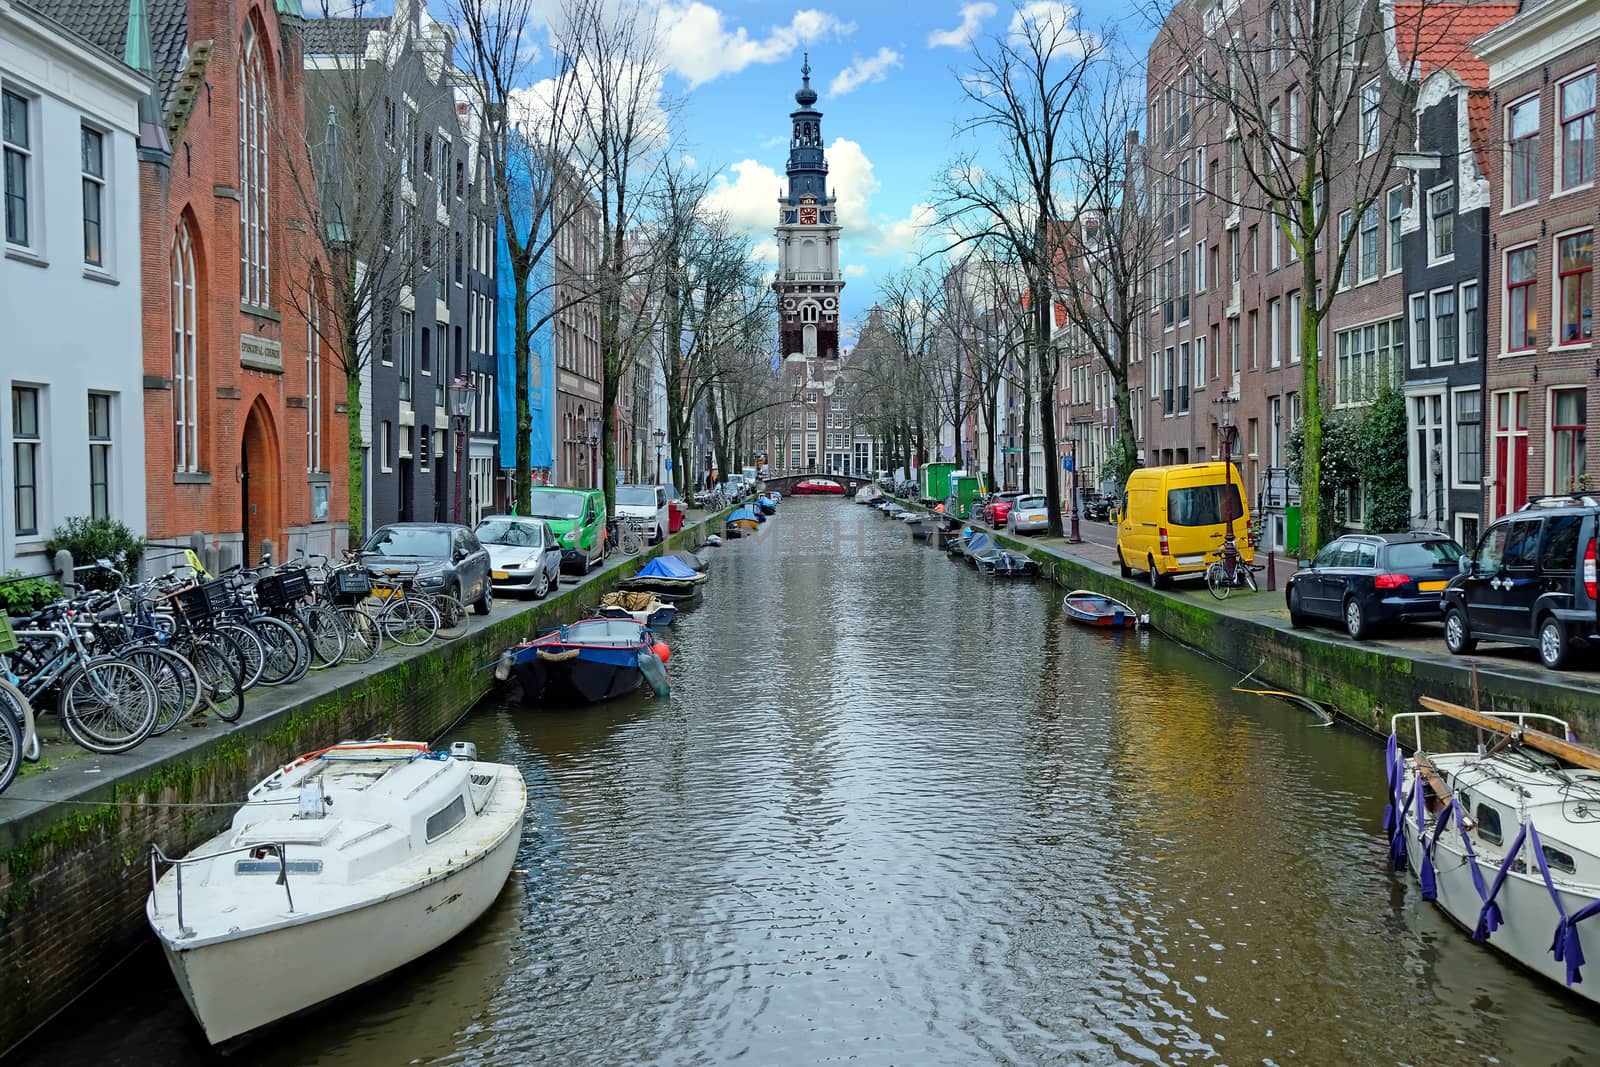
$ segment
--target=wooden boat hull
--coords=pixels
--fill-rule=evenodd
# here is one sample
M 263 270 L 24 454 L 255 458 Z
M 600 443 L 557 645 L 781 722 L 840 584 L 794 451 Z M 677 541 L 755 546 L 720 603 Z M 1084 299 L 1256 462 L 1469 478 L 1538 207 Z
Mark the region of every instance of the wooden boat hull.
M 520 773 L 502 773 L 500 789 L 515 789 L 521 800 L 508 796 L 504 802 L 516 812 L 489 846 L 360 906 L 332 914 L 311 912 L 304 918 L 258 932 L 191 946 L 159 936 L 167 960 L 189 1006 L 212 1045 L 229 1042 L 276 1021 L 307 1010 L 385 976 L 445 944 L 482 916 L 502 891 L 517 853 L 527 792 Z M 299 907 L 313 884 L 310 877 L 290 875 L 290 888 L 300 891 Z M 150 921 L 159 931 L 152 901 L 146 901 Z

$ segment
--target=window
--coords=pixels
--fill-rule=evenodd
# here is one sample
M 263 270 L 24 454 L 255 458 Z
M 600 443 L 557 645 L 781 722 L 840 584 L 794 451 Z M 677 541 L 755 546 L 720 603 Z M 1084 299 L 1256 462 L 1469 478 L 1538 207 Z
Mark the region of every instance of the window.
M 1205 384 L 1207 359 L 1207 338 L 1198 336 L 1194 341 L 1194 388 L 1203 389 Z
M 268 228 L 269 222 L 268 146 L 271 135 L 268 111 L 268 90 L 259 40 L 253 22 L 247 22 L 241 56 L 238 96 L 240 231 L 240 294 L 242 303 L 265 308 L 270 301 Z
M 1430 190 L 1428 198 L 1429 209 L 1430 261 L 1440 261 L 1453 256 L 1454 191 L 1452 185 L 1444 185 Z
M 1365 403 L 1374 398 L 1382 386 L 1394 384 L 1398 379 L 1404 335 L 1404 325 L 1400 317 L 1340 331 L 1336 336 L 1335 398 L 1337 407 Z
M 1550 516 L 1545 523 L 1538 550 L 1538 565 L 1546 573 L 1570 572 L 1577 561 L 1578 540 L 1584 516 L 1577 514 Z
M 1476 809 L 1477 832 L 1481 841 L 1498 846 L 1502 843 L 1501 822 L 1497 809 L 1479 802 Z
M 1360 119 L 1361 123 L 1362 155 L 1366 156 L 1378 152 L 1381 126 L 1380 117 L 1380 106 L 1381 94 L 1379 82 L 1375 80 L 1363 87 L 1361 95 L 1361 108 Z
M 187 225 L 181 224 L 171 248 L 170 267 L 173 289 L 171 307 L 174 440 L 174 470 L 179 473 L 199 471 L 199 397 L 197 339 L 197 299 L 198 291 L 192 243 Z
M 1395 187 L 1387 192 L 1387 220 L 1388 224 L 1387 271 L 1394 272 L 1402 269 L 1402 220 L 1404 205 L 1404 192 L 1402 187 Z
M 1180 254 L 1178 277 L 1179 292 L 1178 297 L 1178 317 L 1181 322 L 1188 322 L 1190 318 L 1190 302 L 1189 283 L 1191 275 L 1190 254 L 1187 250 Z
M 1162 407 L 1164 416 L 1170 416 L 1174 414 L 1176 409 L 1175 403 L 1176 397 L 1174 389 L 1175 361 L 1175 350 L 1171 347 L 1166 347 L 1164 355 L 1164 361 L 1161 366 L 1162 374 Z
M 379 427 L 378 458 L 380 469 L 384 472 L 392 472 L 392 424 L 387 420 L 383 420 Z
M 1557 263 L 1560 306 L 1558 344 L 1570 344 L 1588 342 L 1592 336 L 1592 314 L 1593 230 L 1586 231 L 1559 238 Z
M 110 516 L 110 470 L 112 446 L 112 398 L 110 394 L 90 392 L 88 396 L 89 477 L 90 485 L 90 513 L 92 518 L 106 518 Z
M 434 140 L 432 134 L 423 134 L 421 142 L 421 168 L 423 175 L 431 177 L 434 173 Z
M 1481 355 L 1483 328 L 1479 303 L 1479 291 L 1478 282 L 1464 282 L 1460 289 L 1461 329 L 1460 359 L 1464 362 L 1476 361 Z
M 1507 207 L 1515 207 L 1532 201 L 1537 195 L 1538 185 L 1537 162 L 1540 135 L 1539 96 L 1533 96 L 1513 105 L 1507 110 L 1506 125 L 1506 138 L 1509 148 L 1507 155 Z
M 464 254 L 463 237 L 460 231 L 455 231 L 453 241 L 454 248 L 453 257 L 453 268 L 454 280 L 457 285 L 462 285 L 464 277 Z
M 455 180 L 454 183 L 455 188 L 454 193 L 458 199 L 463 197 L 465 192 L 465 183 L 464 160 L 456 160 L 454 167 Z
M 1189 194 L 1189 190 L 1192 184 L 1191 179 L 1190 161 L 1186 159 L 1180 162 L 1179 183 L 1177 193 L 1178 226 L 1180 230 L 1186 231 L 1190 228 L 1191 216 L 1191 202 Z
M 1351 212 L 1347 211 L 1340 214 L 1339 221 L 1341 240 L 1341 248 L 1345 257 L 1343 267 L 1340 276 L 1340 286 L 1344 288 L 1352 287 L 1355 283 L 1357 255 L 1355 249 L 1347 247 L 1346 243 L 1351 233 L 1353 226 L 1353 216 Z
M 1205 292 L 1207 275 L 1205 257 L 1206 249 L 1203 241 L 1195 244 L 1194 253 L 1194 291 L 1198 293 Z
M 1298 86 L 1293 86 L 1288 90 L 1286 108 L 1288 126 L 1286 140 L 1292 151 L 1298 152 L 1300 136 L 1300 116 L 1302 109 L 1302 92 Z
M 1365 282 L 1377 277 L 1379 271 L 1380 233 L 1379 207 L 1375 201 L 1367 206 L 1362 215 L 1360 229 L 1361 280 Z
M 461 823 L 465 817 L 465 804 L 464 795 L 458 793 L 453 800 L 443 808 L 428 817 L 425 829 L 425 839 L 430 842 L 446 833 Z
M 1538 312 L 1536 298 L 1537 281 L 1536 266 L 1536 249 L 1531 246 L 1508 252 L 1506 259 L 1507 351 L 1527 351 L 1535 348 Z
M 1575 861 L 1572 855 L 1541 840 L 1547 864 L 1551 868 L 1570 875 L 1576 875 L 1576 868 Z
M 1482 479 L 1482 403 L 1481 392 L 1476 388 L 1461 391 L 1455 394 L 1455 460 L 1454 479 L 1457 484 L 1477 485 Z
M 1594 181 L 1596 73 L 1592 70 L 1560 85 L 1559 91 L 1561 124 L 1561 184 L 1563 189 L 1569 189 Z
M 104 266 L 103 229 L 106 175 L 105 171 L 104 134 L 86 126 L 81 128 L 83 235 L 83 257 L 85 263 L 98 267 Z
M 1176 369 L 1177 414 L 1187 414 L 1190 408 L 1190 391 L 1192 378 L 1190 345 L 1188 341 L 1179 345 L 1179 354 Z
M 13 476 L 15 481 L 13 492 L 14 515 L 17 535 L 37 535 L 40 531 L 40 516 L 39 485 L 42 438 L 40 426 L 40 391 L 37 387 L 13 386 L 12 393 Z
M 1301 291 L 1296 290 L 1289 293 L 1287 299 L 1287 324 L 1289 336 L 1289 363 L 1299 364 L 1302 356 L 1301 335 L 1303 312 Z
M 1241 245 L 1239 232 L 1236 228 L 1229 231 L 1229 250 L 1231 265 L 1231 280 L 1235 283 L 1239 282 L 1241 277 Z
M 399 399 L 403 401 L 410 401 L 412 397 L 414 323 L 412 312 L 408 310 L 400 310 L 399 315 L 398 357 Z
M 5 91 L 0 96 L 0 130 L 3 134 L 5 222 L 5 241 L 20 246 L 30 246 L 30 225 L 29 179 L 32 163 L 30 123 L 30 101 L 15 92 Z
M 1432 293 L 1432 362 L 1437 365 L 1455 362 L 1457 342 L 1455 292 L 1452 288 Z
M 1426 367 L 1428 361 L 1428 297 L 1423 294 L 1416 294 L 1410 297 L 1411 309 L 1411 367 L 1416 368 Z
M 382 363 L 386 365 L 392 365 L 394 361 L 393 305 L 391 300 L 383 300 L 380 328 L 379 356 Z
M 1205 147 L 1199 147 L 1194 150 L 1193 173 L 1195 186 L 1194 198 L 1198 200 L 1204 197 L 1207 191 L 1207 175 L 1205 153 Z M 1213 163 L 1212 177 L 1214 181 L 1215 172 Z
M 1557 493 L 1573 492 L 1579 488 L 1579 481 L 1586 473 L 1585 455 L 1586 443 L 1586 389 L 1554 389 L 1551 394 L 1551 491 Z
M 1232 374 L 1236 379 L 1241 370 L 1241 351 L 1240 324 L 1237 316 L 1228 318 L 1228 340 L 1230 352 L 1230 365 Z
M 1281 305 L 1279 299 L 1274 298 L 1268 301 L 1269 359 L 1269 366 L 1275 368 L 1281 366 Z
M 306 360 L 307 378 L 307 472 L 318 472 L 323 470 L 322 461 L 322 348 L 320 294 L 313 290 L 310 296 L 310 305 L 307 320 L 307 356 Z

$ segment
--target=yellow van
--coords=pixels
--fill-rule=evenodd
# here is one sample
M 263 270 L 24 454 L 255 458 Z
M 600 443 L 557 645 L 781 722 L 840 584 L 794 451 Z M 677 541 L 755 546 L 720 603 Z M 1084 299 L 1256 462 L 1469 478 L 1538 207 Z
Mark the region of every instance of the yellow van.
M 1127 481 L 1125 507 L 1118 526 L 1117 551 L 1122 577 L 1131 577 L 1135 571 L 1146 574 L 1152 587 L 1164 587 L 1173 576 L 1202 575 L 1210 562 L 1220 557 L 1228 518 L 1232 515 L 1236 547 L 1243 561 L 1252 562 L 1253 552 L 1248 540 L 1249 512 L 1238 467 L 1216 462 L 1136 469 Z

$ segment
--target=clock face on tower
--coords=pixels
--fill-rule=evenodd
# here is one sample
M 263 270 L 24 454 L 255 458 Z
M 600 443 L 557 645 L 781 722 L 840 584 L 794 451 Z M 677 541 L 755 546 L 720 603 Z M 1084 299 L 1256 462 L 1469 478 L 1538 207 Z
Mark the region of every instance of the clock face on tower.
M 818 209 L 814 206 L 802 206 L 799 211 L 799 222 L 803 225 L 816 225 L 818 222 Z

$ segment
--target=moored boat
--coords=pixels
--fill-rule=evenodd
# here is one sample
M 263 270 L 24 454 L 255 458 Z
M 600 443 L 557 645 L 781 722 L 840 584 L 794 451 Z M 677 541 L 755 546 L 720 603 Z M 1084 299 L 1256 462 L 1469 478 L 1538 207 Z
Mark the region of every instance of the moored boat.
M 995 546 L 975 557 L 976 564 L 981 571 L 989 575 L 1008 577 L 1037 577 L 1041 571 L 1039 563 L 1025 554 Z
M 649 629 L 630 619 L 590 618 L 560 627 L 503 651 L 494 671 L 498 680 L 516 680 L 519 699 L 524 706 L 569 706 L 604 702 L 633 692 L 647 681 L 658 694 L 667 695 L 665 672 L 659 669 L 667 659 L 666 645 L 657 645 Z
M 598 617 L 618 617 L 627 618 L 653 629 L 668 627 L 674 620 L 678 610 L 672 605 L 664 602 L 652 593 L 644 592 L 613 591 L 602 595 L 597 613 Z
M 725 531 L 728 536 L 736 538 L 748 533 L 752 533 L 758 528 L 760 520 L 754 511 L 745 506 L 736 509 L 730 514 L 725 522 Z
M 803 480 L 796 484 L 792 491 L 793 495 L 841 495 L 845 492 L 841 483 L 825 478 L 812 478 Z
M 654 592 L 663 599 L 674 600 L 682 597 L 698 595 L 698 587 L 708 580 L 708 575 L 669 555 L 655 558 L 646 563 L 635 575 L 618 583 L 618 589 Z
M 472 745 L 458 745 L 453 753 L 433 752 L 425 742 L 347 742 L 302 756 L 252 787 L 228 828 L 182 859 L 172 860 L 152 845 L 152 877 L 166 863 L 147 900 L 146 913 L 185 998 L 211 1044 L 224 1043 L 382 977 L 447 942 L 483 914 L 501 891 L 515 859 L 527 797 L 522 773 L 514 767 L 477 761 Z
M 1414 871 L 1421 894 L 1481 942 L 1592 1002 L 1600 1003 L 1600 984 L 1583 981 L 1585 931 L 1592 951 L 1600 948 L 1600 925 L 1584 923 L 1600 912 L 1600 822 L 1573 813 L 1600 804 L 1600 750 L 1574 742 L 1567 722 L 1541 713 L 1501 717 L 1426 697 L 1421 702 L 1429 711 L 1393 715 L 1387 753 L 1389 803 L 1384 820 L 1394 866 Z M 1424 729 L 1468 726 L 1500 738 L 1491 746 L 1438 752 L 1425 748 Z M 1408 759 L 1398 748 L 1404 730 L 1416 747 Z
M 1139 623 L 1140 617 L 1132 608 L 1120 601 L 1105 595 L 1081 589 L 1066 593 L 1062 602 L 1063 611 L 1070 620 L 1086 626 L 1110 628 L 1135 628 Z

